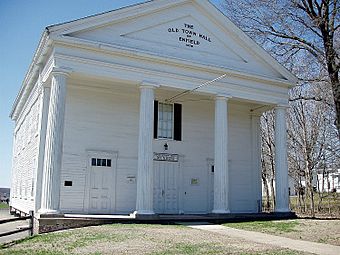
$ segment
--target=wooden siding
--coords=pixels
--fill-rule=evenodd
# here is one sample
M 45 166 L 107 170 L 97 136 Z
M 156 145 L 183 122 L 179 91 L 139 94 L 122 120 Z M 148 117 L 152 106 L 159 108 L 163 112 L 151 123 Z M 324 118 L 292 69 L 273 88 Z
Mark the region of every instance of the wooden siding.
M 22 211 L 27 213 L 35 208 L 35 190 L 37 174 L 38 162 L 39 133 L 40 107 L 40 98 L 39 91 L 36 85 L 32 92 L 21 113 L 15 124 L 13 147 L 12 178 L 11 206 Z
M 125 90 L 123 85 L 114 87 L 114 89 L 90 89 L 70 84 L 67 94 L 65 129 L 64 138 L 64 153 L 62 166 L 61 187 L 61 211 L 66 212 L 85 212 L 86 182 L 87 170 L 87 150 L 96 151 L 118 151 L 116 181 L 115 204 L 114 213 L 130 213 L 134 211 L 136 198 L 136 183 L 129 183 L 127 177 L 137 175 L 138 125 L 139 115 L 139 92 L 137 87 L 130 86 Z M 187 213 L 205 213 L 209 207 L 208 197 L 211 192 L 208 177 L 209 170 L 207 160 L 214 157 L 214 101 L 183 101 L 183 137 L 182 141 L 162 140 L 154 140 L 154 152 L 164 152 L 164 143 L 168 142 L 169 148 L 168 153 L 175 153 L 180 155 L 180 211 Z M 258 195 L 255 191 L 257 183 L 258 169 L 253 169 L 252 156 L 252 142 L 251 119 L 248 105 L 229 103 L 229 114 L 230 206 L 231 212 L 257 212 L 257 205 Z M 156 94 L 156 99 L 163 99 L 168 95 L 159 89 Z M 73 181 L 73 186 L 64 187 L 63 183 L 67 180 Z M 198 184 L 192 185 L 191 179 L 198 179 Z

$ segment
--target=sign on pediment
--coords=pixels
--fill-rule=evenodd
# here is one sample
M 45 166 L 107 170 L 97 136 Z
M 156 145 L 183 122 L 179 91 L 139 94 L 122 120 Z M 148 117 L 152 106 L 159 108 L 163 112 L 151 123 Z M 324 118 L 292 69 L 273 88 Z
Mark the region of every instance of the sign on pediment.
M 183 27 L 172 27 L 168 28 L 168 32 L 177 36 L 178 36 L 178 41 L 185 44 L 187 47 L 191 47 L 192 48 L 200 45 L 202 40 L 206 41 L 210 43 L 212 42 L 211 38 L 207 35 L 195 29 L 195 25 L 191 24 L 184 23 Z

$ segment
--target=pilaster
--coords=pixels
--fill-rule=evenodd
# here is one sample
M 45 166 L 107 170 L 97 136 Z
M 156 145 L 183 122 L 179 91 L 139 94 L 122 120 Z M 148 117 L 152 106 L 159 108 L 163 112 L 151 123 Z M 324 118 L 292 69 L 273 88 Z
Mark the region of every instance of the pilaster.
M 44 161 L 45 144 L 46 140 L 46 134 L 48 114 L 49 109 L 50 91 L 50 87 L 46 84 L 41 84 L 40 89 L 40 98 L 39 121 L 39 126 L 38 130 L 39 136 L 38 159 L 38 162 L 36 178 L 35 199 L 35 212 L 37 212 L 41 207 L 42 185 Z

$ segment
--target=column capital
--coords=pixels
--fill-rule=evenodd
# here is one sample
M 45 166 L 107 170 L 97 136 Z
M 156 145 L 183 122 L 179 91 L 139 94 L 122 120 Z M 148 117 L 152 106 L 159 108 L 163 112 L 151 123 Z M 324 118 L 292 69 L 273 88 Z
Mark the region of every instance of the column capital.
M 39 94 L 43 93 L 45 91 L 43 90 L 49 89 L 51 88 L 51 84 L 46 81 L 45 82 L 41 82 L 38 89 L 39 90 Z
M 139 85 L 139 87 L 140 89 L 145 88 L 155 89 L 161 86 L 158 83 L 149 81 L 142 81 Z
M 255 117 L 259 117 L 260 118 L 262 116 L 263 112 L 257 111 L 250 111 L 250 116 Z
M 215 95 L 215 100 L 226 100 L 226 101 L 232 98 L 233 97 L 229 94 L 220 93 L 216 94 Z
M 72 69 L 63 67 L 53 67 L 53 68 L 50 73 L 52 74 L 50 75 L 62 75 L 67 77 L 72 73 Z
M 280 109 L 287 110 L 289 108 L 289 104 L 277 104 L 278 105 L 275 105 L 274 109 L 277 110 L 275 109 Z

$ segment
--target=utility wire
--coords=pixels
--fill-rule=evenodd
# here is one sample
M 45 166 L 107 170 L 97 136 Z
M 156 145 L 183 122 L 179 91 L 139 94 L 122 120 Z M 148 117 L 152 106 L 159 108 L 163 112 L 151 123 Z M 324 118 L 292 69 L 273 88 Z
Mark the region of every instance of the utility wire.
M 211 84 L 217 81 L 222 79 L 228 75 L 226 74 L 224 74 L 212 80 L 206 82 L 200 85 L 195 88 L 190 90 L 186 90 L 180 93 L 165 100 L 165 102 L 173 102 L 174 100 L 187 94 L 195 91 L 203 87 Z

